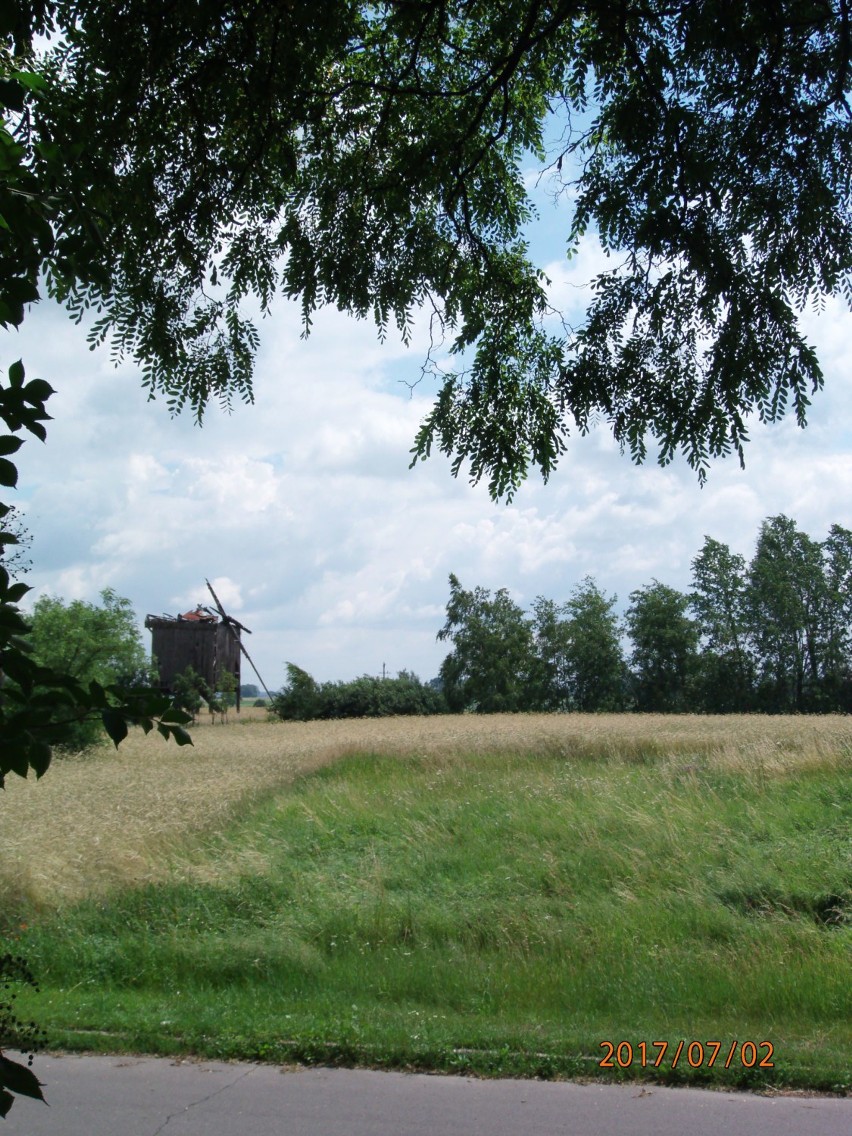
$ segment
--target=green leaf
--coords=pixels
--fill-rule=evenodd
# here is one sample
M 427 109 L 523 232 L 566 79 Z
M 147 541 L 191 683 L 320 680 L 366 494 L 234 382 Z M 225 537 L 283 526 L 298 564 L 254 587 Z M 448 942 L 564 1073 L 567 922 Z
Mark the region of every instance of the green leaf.
M 18 360 L 9 367 L 8 376 L 10 383 L 12 387 L 22 387 L 25 374 L 25 370 L 22 361 Z
M 102 712 L 102 718 L 105 729 L 117 748 L 120 744 L 128 735 L 128 730 L 127 723 L 123 714 L 117 710 L 110 708 Z
M 90 681 L 88 685 L 88 692 L 90 703 L 94 707 L 107 709 L 109 705 L 107 697 L 107 692 L 101 684 L 95 681 Z
M 47 81 L 44 76 L 36 72 L 20 71 L 13 71 L 10 76 L 30 91 L 41 91 L 47 89 Z
M 35 406 L 43 406 L 49 397 L 55 393 L 54 389 L 45 379 L 35 379 L 27 383 L 23 390 L 24 397 L 29 404 Z
M 16 487 L 18 480 L 18 471 L 16 466 L 11 462 L 5 459 L 0 459 L 0 485 L 7 487 Z
M 3 740 L 2 755 L 0 759 L 0 773 L 13 772 L 25 779 L 29 768 L 29 752 L 31 739 L 26 735 L 21 738 L 14 738 L 10 743 Z M 0 734 L 0 740 L 2 740 L 2 734 Z
M 179 727 L 172 727 L 172 734 L 177 745 L 181 747 L 188 745 L 193 745 L 192 738 L 188 732 Z
M 43 741 L 35 738 L 30 748 L 29 760 L 38 780 L 48 771 L 52 758 L 52 751 L 50 745 Z
M 0 79 L 0 105 L 14 111 L 22 111 L 24 107 L 24 94 L 20 84 L 10 77 L 6 79 Z
M 46 160 L 50 162 L 57 162 L 61 160 L 62 153 L 60 148 L 56 143 L 48 141 L 42 141 L 35 144 L 34 149 Z
M 0 604 L 0 629 L 13 633 L 26 633 L 29 629 L 27 622 L 20 614 L 15 607 L 5 604 Z
M 0 456 L 10 455 L 17 452 L 23 444 L 23 440 L 10 435 L 0 435 Z
M 183 725 L 190 723 L 194 719 L 187 712 L 176 707 L 171 707 L 160 715 L 160 719 L 163 723 Z
M 44 1097 L 41 1091 L 41 1084 L 29 1068 L 0 1055 L 0 1085 L 4 1086 L 13 1092 L 35 1099 L 44 1101 Z

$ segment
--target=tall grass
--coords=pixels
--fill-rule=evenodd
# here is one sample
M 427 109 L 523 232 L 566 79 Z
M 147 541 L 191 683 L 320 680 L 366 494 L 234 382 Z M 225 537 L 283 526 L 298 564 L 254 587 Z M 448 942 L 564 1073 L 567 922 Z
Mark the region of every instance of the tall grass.
M 199 730 L 194 755 L 154 750 L 144 778 L 134 775 L 132 752 L 97 755 L 56 768 L 41 786 L 17 787 L 4 805 L 7 823 L 22 811 L 49 826 L 53 797 L 34 803 L 51 778 L 65 787 L 76 857 L 61 871 L 62 833 L 41 828 L 50 871 L 32 872 L 27 892 L 4 873 L 9 925 L 30 924 L 18 945 L 38 969 L 45 992 L 32 1007 L 65 1045 L 555 1075 L 598 1073 L 602 1042 L 670 1040 L 673 1049 L 652 1076 L 665 1079 L 838 1088 L 848 1085 L 852 1030 L 852 898 L 850 730 L 846 719 L 531 717 L 247 726 Z M 773 1069 L 670 1066 L 678 1039 L 773 1042 Z M 114 859 L 107 871 L 95 837 L 105 840 Z M 638 1060 L 618 1075 L 643 1075 Z M 18 855 L 34 837 L 19 833 Z

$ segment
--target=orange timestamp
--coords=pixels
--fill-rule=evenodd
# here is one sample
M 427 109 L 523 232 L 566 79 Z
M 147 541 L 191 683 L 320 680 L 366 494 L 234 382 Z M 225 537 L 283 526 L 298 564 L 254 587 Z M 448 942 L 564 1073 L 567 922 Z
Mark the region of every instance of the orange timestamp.
M 713 1068 L 717 1061 L 727 1070 L 734 1062 L 746 1068 L 773 1068 L 774 1044 L 767 1040 L 758 1042 L 734 1040 L 728 1045 L 718 1041 L 679 1041 L 676 1046 L 666 1041 L 639 1042 L 635 1045 L 628 1041 L 613 1042 L 605 1039 L 599 1046 L 608 1051 L 598 1064 L 602 1068 L 629 1068 L 635 1063 L 644 1068 L 661 1068 L 671 1050 L 670 1067 L 675 1070 L 682 1058 L 689 1067 L 696 1068 L 702 1067 Z

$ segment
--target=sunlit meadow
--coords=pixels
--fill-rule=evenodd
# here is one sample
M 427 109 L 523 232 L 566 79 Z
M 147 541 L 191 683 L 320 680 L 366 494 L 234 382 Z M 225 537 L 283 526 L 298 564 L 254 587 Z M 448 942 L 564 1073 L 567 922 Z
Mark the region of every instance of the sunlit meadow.
M 191 752 L 133 735 L 116 754 L 105 749 L 57 762 L 41 783 L 12 781 L 0 805 L 4 931 L 41 977 L 42 994 L 20 998 L 59 1046 L 549 1076 L 641 1076 L 660 1080 L 848 1090 L 852 1029 L 852 727 L 848 718 L 538 715 L 279 723 L 255 711 L 228 725 L 199 725 Z

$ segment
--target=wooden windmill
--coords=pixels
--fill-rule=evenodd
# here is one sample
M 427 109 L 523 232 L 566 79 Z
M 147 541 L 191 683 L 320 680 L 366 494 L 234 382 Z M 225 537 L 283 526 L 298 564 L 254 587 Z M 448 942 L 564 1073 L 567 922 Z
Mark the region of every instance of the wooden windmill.
M 211 690 L 216 690 L 223 672 L 234 676 L 236 695 L 236 709 L 240 708 L 240 674 L 241 656 L 245 656 L 270 700 L 271 695 L 241 639 L 241 633 L 251 634 L 250 629 L 226 613 L 210 582 L 206 581 L 216 609 L 200 604 L 193 611 L 176 616 L 146 616 L 145 625 L 152 633 L 152 651 L 158 667 L 160 684 L 163 689 L 171 691 L 176 677 L 190 667 L 202 678 Z

